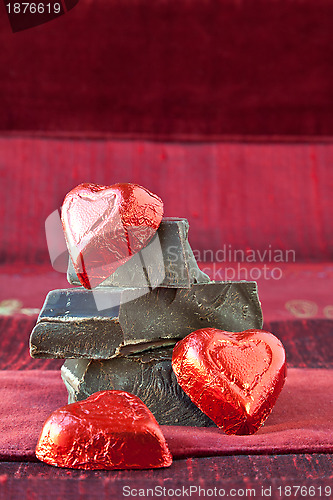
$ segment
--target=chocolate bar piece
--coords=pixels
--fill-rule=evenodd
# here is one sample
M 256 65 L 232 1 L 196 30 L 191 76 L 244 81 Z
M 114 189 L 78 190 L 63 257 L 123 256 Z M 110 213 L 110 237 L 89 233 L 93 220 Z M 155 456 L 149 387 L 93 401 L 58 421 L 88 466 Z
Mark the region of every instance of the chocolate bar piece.
M 69 394 L 69 404 L 86 398 L 95 392 L 106 390 L 122 390 L 138 396 L 146 405 L 154 415 L 159 424 L 172 425 L 205 426 L 215 426 L 211 419 L 204 414 L 190 399 L 180 387 L 171 366 L 173 347 L 155 349 L 114 359 L 101 361 L 78 359 L 66 360 L 61 370 L 61 374 Z
M 131 288 L 127 289 L 100 287 L 90 291 L 83 288 L 57 290 L 51 291 L 48 295 L 30 339 L 30 353 L 33 358 L 73 358 L 110 359 L 123 353 L 147 349 L 147 343 L 151 346 L 165 344 L 172 344 L 199 328 L 212 327 L 230 331 L 238 331 L 262 327 L 262 315 L 255 282 L 211 282 L 204 284 L 194 284 L 190 289 L 180 288 L 157 288 L 153 290 Z
M 188 241 L 188 233 L 189 225 L 187 219 L 169 218 L 164 218 L 151 242 L 143 249 L 132 257 L 99 285 L 107 287 L 149 287 L 153 288 L 158 287 L 190 288 L 192 284 L 210 282 L 209 277 L 199 269 L 191 248 Z M 80 286 L 80 282 L 75 272 L 71 259 L 69 259 L 68 272 L 67 276 L 69 283 Z

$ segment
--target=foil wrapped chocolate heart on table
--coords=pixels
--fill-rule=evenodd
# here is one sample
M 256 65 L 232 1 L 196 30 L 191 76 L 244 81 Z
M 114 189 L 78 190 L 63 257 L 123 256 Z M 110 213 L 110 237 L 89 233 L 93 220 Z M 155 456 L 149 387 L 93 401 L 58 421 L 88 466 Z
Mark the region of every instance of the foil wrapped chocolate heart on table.
M 54 411 L 46 421 L 41 432 L 36 449 L 36 457 L 50 465 L 80 469 L 104 469 L 108 470 L 119 469 L 141 469 L 171 466 L 172 457 L 160 428 L 152 414 L 138 397 L 123 391 L 104 391 L 95 393 L 86 400 L 68 405 Z
M 269 415 L 283 387 L 286 375 L 285 351 L 281 343 L 275 336 L 268 332 L 254 329 L 235 333 L 208 328 L 193 332 L 176 345 L 173 352 L 172 365 L 179 384 L 195 404 L 221 428 L 228 434 L 252 434 L 256 432 Z

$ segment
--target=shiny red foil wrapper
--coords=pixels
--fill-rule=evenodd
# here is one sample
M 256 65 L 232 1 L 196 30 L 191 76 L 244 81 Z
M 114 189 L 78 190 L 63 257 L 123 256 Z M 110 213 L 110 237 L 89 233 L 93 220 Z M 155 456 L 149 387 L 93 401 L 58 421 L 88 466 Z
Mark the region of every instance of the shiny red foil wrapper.
M 165 439 L 156 420 L 150 411 L 138 397 L 123 391 L 102 391 L 93 394 L 88 399 L 65 406 L 52 413 L 44 424 L 36 449 L 36 455 L 38 459 L 51 465 L 79 469 L 140 469 L 166 467 L 170 466 L 172 462 L 172 456 L 168 449 Z
M 172 365 L 179 384 L 193 402 L 221 428 L 228 434 L 253 434 L 259 429 L 271 412 L 284 384 L 286 375 L 286 364 L 284 346 L 275 336 L 268 332 L 254 329 L 236 333 L 223 331 L 212 328 L 207 328 L 195 331 L 176 344 L 173 352 Z
M 158 229 L 163 216 L 163 203 L 160 198 L 143 187 L 136 184 L 115 184 L 111 186 L 104 186 L 86 183 L 79 185 L 67 194 L 63 202 L 61 218 L 68 249 L 76 272 L 81 283 L 86 288 L 92 288 L 98 285 L 114 272 L 119 267 L 148 244 Z

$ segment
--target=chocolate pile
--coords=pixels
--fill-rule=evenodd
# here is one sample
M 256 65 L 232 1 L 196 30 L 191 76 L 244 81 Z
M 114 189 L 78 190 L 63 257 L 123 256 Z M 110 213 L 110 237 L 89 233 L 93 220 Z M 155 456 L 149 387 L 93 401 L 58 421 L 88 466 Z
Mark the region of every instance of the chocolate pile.
M 126 391 L 139 397 L 151 411 L 159 424 L 203 426 L 216 425 L 190 399 L 178 384 L 171 363 L 174 345 L 193 331 L 204 328 L 214 328 L 234 332 L 262 328 L 262 314 L 255 282 L 214 282 L 199 269 L 188 241 L 188 223 L 186 219 L 164 218 L 148 243 L 121 264 L 94 289 L 88 289 L 80 285 L 82 281 L 70 258 L 68 269 L 68 282 L 77 287 L 61 290 L 53 290 L 47 296 L 36 325 L 31 334 L 30 343 L 31 356 L 35 358 L 66 358 L 61 373 L 69 394 L 69 403 L 85 399 L 95 392 L 111 389 Z M 103 270 L 109 269 L 104 256 Z

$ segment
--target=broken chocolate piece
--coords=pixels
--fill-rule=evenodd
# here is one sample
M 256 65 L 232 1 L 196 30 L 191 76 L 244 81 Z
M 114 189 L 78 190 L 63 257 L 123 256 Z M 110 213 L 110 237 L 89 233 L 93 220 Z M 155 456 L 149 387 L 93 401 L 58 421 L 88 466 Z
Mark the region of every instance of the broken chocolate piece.
M 208 276 L 200 270 L 195 259 L 187 238 L 189 226 L 187 219 L 169 218 L 164 218 L 161 223 L 150 243 L 144 248 L 121 266 L 102 282 L 99 286 L 118 287 L 149 287 L 153 288 L 158 287 L 190 288 L 192 284 L 209 282 L 210 280 Z M 67 277 L 70 284 L 80 285 L 80 281 L 77 276 L 71 259 L 69 260 Z
M 55 466 L 89 470 L 102 469 L 112 470 L 117 469 L 141 469 L 167 467 L 172 464 L 172 457 L 169 451 L 164 437 L 153 415 L 138 397 L 122 391 L 102 391 L 94 394 L 87 399 L 61 408 L 52 413 L 45 423 L 36 448 L 36 455 L 39 460 Z
M 103 186 L 85 183 L 76 187 L 66 195 L 62 208 L 62 222 L 68 248 L 76 273 L 82 285 L 87 288 L 93 288 L 110 276 L 116 269 L 147 245 L 154 235 L 162 219 L 163 213 L 163 203 L 160 198 L 146 189 L 136 184 L 115 184 L 111 186 Z
M 189 396 L 194 403 L 228 434 L 252 434 L 256 432 L 266 419 L 270 413 L 284 384 L 286 373 L 285 352 L 281 343 L 275 336 L 268 332 L 254 329 L 235 333 L 209 328 L 193 332 L 175 346 L 172 359 L 172 366 L 179 384 Z
M 179 385 L 171 366 L 173 347 L 154 349 L 136 354 L 128 355 L 110 360 L 100 360 L 102 361 L 79 359 L 67 359 L 61 369 L 61 374 L 69 394 L 69 403 L 86 398 L 95 392 L 110 389 L 123 390 L 136 395 L 143 401 L 154 415 L 160 425 L 207 426 L 215 426 L 211 419 L 204 414 L 190 399 Z
M 32 357 L 49 358 L 72 358 L 109 359 L 121 354 L 124 346 L 128 352 L 140 349 L 140 344 L 173 343 L 201 327 L 213 327 L 235 331 L 262 327 L 262 314 L 257 294 L 257 286 L 255 282 L 212 282 L 205 284 L 195 284 L 189 289 L 157 288 L 145 294 L 146 289 L 126 289 L 101 287 L 92 291 L 80 289 L 55 290 L 49 293 L 30 338 L 30 352 Z M 138 298 L 139 292 L 144 294 Z

